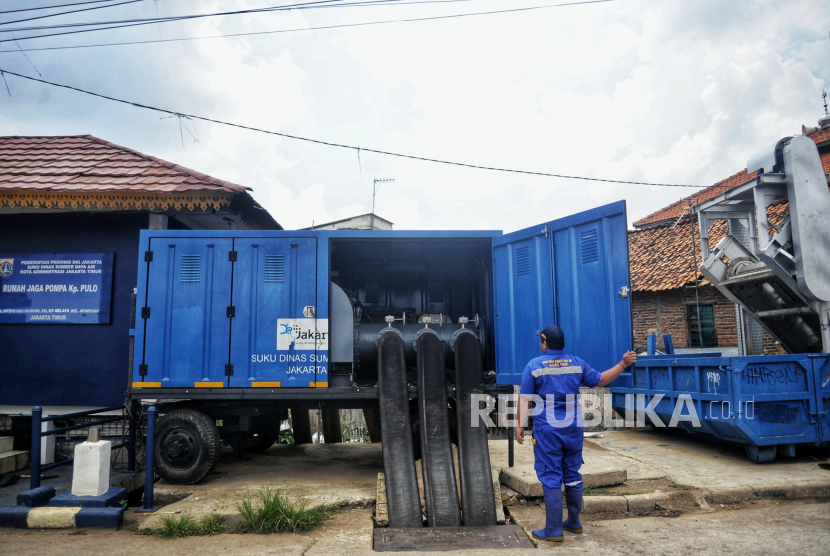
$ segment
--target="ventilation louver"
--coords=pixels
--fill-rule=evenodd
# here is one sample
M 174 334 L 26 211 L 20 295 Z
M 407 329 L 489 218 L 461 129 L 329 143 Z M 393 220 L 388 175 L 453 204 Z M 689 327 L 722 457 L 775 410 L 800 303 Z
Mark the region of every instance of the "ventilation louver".
M 529 246 L 523 246 L 515 249 L 515 261 L 516 275 L 519 276 L 525 275 L 530 273 L 530 263 Z
M 596 229 L 580 233 L 581 260 L 582 264 L 597 262 L 599 259 L 598 236 L 598 231 Z
M 200 255 L 183 255 L 181 259 L 180 282 L 200 282 Z
M 285 269 L 284 264 L 284 256 L 265 255 L 265 282 L 284 282 L 284 273 Z

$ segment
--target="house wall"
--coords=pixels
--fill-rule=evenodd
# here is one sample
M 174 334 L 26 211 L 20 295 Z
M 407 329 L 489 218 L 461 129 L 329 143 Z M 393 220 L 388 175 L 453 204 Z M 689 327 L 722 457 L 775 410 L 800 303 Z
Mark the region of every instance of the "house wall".
M 0 219 L 0 255 L 12 253 L 57 253 L 114 252 L 111 316 L 110 324 L 0 324 L 0 342 L 3 363 L 0 367 L 0 405 L 113 406 L 124 402 L 129 376 L 130 319 L 133 289 L 136 285 L 139 237 L 139 230 L 148 227 L 148 213 L 99 213 L 68 213 L 4 214 Z
M 687 324 L 687 306 L 696 304 L 695 288 L 686 288 L 661 291 L 632 291 L 633 335 L 635 348 L 645 350 L 647 346 L 647 335 L 656 333 L 658 350 L 663 348 L 662 335 L 671 333 L 675 347 L 689 347 Z M 739 330 L 734 304 L 728 300 L 712 286 L 701 286 L 699 289 L 700 303 L 714 305 L 716 340 L 718 347 L 737 347 Z M 779 354 L 784 352 L 768 334 L 764 331 L 764 354 Z

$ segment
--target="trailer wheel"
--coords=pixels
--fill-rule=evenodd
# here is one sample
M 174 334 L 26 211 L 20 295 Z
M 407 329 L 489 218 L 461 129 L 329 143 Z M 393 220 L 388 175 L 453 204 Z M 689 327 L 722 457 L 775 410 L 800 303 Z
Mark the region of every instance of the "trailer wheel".
M 262 417 L 254 417 L 252 425 L 252 429 L 249 434 L 244 437 L 242 441 L 242 452 L 262 453 L 272 446 L 279 438 L 281 421 L 280 416 L 276 414 Z
M 157 471 L 161 478 L 173 484 L 193 484 L 201 480 L 211 471 L 218 461 L 221 448 L 221 441 L 217 427 L 211 419 L 201 412 L 189 409 L 178 409 L 168 413 L 159 419 L 157 433 L 156 457 Z
M 777 453 L 777 446 L 766 446 L 760 447 L 746 444 L 745 447 L 747 458 L 754 463 L 759 464 L 771 462 L 775 460 Z

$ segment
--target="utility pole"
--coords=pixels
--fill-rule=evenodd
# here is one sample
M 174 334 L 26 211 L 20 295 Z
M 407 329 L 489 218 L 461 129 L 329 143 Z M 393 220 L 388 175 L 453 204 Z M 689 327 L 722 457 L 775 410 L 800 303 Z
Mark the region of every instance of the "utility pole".
M 375 178 L 374 181 L 373 187 L 372 214 L 370 224 L 370 228 L 374 230 L 375 201 L 376 194 L 382 185 L 387 184 L 393 183 L 395 180 L 395 178 Z

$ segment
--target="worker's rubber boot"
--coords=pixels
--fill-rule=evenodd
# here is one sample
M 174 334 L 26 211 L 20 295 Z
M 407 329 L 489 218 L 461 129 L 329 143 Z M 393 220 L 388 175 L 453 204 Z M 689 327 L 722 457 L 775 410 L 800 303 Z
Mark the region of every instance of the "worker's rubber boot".
M 552 489 L 543 488 L 546 514 L 546 525 L 544 529 L 531 531 L 533 537 L 540 540 L 556 542 L 562 542 L 564 538 L 562 529 L 563 515 L 563 500 L 560 488 Z
M 563 529 L 575 534 L 583 534 L 583 528 L 578 518 L 583 506 L 583 489 L 581 484 L 579 487 L 565 486 L 565 497 L 567 508 L 568 516 L 563 525 Z

